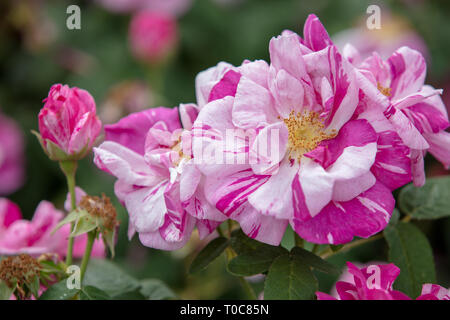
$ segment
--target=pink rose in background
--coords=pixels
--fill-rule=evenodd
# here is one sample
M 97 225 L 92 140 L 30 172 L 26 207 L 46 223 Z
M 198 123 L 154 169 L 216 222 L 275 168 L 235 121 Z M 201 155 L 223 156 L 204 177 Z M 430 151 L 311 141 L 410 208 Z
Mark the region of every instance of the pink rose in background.
M 22 186 L 25 177 L 24 174 L 24 164 L 25 160 L 24 149 L 24 143 L 21 130 L 13 120 L 1 114 L 0 115 L 0 195 L 7 195 L 15 191 Z
M 185 13 L 190 8 L 192 4 L 192 0 L 97 0 L 97 2 L 105 8 L 111 11 L 121 13 L 127 13 L 147 9 L 153 11 L 161 12 L 175 16 L 179 16 Z
M 396 49 L 403 46 L 407 46 L 422 53 L 423 56 L 428 57 L 428 50 L 425 42 L 421 36 L 411 27 L 407 20 L 399 16 L 392 15 L 387 9 L 383 9 L 383 14 L 382 18 L 381 29 L 375 29 L 371 30 L 367 28 L 366 21 L 367 17 L 365 15 L 354 28 L 341 31 L 333 35 L 333 41 L 339 49 L 344 50 L 346 44 L 349 43 L 359 51 L 361 55 L 361 59 L 365 59 L 370 56 L 374 52 L 378 52 L 383 59 L 387 59 Z
M 358 51 L 348 45 L 347 59 L 356 65 L 362 75 L 360 78 L 361 90 L 368 99 L 376 102 L 378 108 L 382 109 L 385 117 L 389 122 L 403 142 L 410 150 L 411 166 L 413 181 L 416 186 L 420 186 L 425 183 L 424 156 L 428 151 L 448 169 L 450 165 L 450 133 L 446 132 L 449 125 L 447 110 L 440 96 L 443 90 L 438 90 L 424 83 L 426 74 L 426 61 L 420 53 L 407 47 L 402 47 L 395 51 L 388 59 L 383 61 L 377 52 L 359 64 L 355 61 L 361 61 Z M 366 118 L 372 122 L 378 121 L 370 116 Z
M 39 127 L 41 144 L 52 160 L 75 160 L 83 158 L 92 147 L 101 130 L 102 124 L 96 114 L 96 107 L 94 99 L 87 91 L 75 87 L 71 88 L 66 85 L 56 84 L 51 87 L 48 97 L 44 101 L 44 105 L 39 114 Z
M 363 267 L 359 267 L 347 261 L 347 269 L 336 284 L 335 289 L 336 293 L 332 296 L 322 292 L 316 292 L 318 300 L 411 300 L 411 298 L 399 291 L 393 290 L 393 283 L 400 273 L 400 269 L 393 264 L 371 264 Z M 424 284 L 422 288 L 422 293 L 416 300 L 450 300 L 450 291 L 438 285 L 430 284 Z
M 132 114 L 120 120 L 117 124 L 105 126 L 106 140 L 98 148 L 94 148 L 95 156 L 94 162 L 101 169 L 113 175 L 118 178 L 115 184 L 115 192 L 120 201 L 124 204 L 129 214 L 129 235 L 130 239 L 136 231 L 142 243 L 147 246 L 164 250 L 175 250 L 184 246 L 189 239 L 196 224 L 202 239 L 217 227 L 218 223 L 201 219 L 197 219 L 190 215 L 188 211 L 216 210 L 207 203 L 201 188 L 197 188 L 201 181 L 201 174 L 192 163 L 189 145 L 190 141 L 190 135 L 189 130 L 197 114 L 196 105 L 181 105 L 180 110 L 183 126 L 187 130 L 182 130 L 177 108 L 171 109 L 161 107 Z
M 162 12 L 150 11 L 142 11 L 133 16 L 129 30 L 129 39 L 131 50 L 137 59 L 151 64 L 155 64 L 165 61 L 174 50 L 178 42 L 178 28 L 176 20 L 171 16 Z
M 338 244 L 351 241 L 354 236 L 368 237 L 380 231 L 387 225 L 394 206 L 394 199 L 388 186 L 378 180 L 379 173 L 371 170 L 377 162 L 378 142 L 377 132 L 366 119 L 356 119 L 355 114 L 359 100 L 356 70 L 340 54 L 317 17 L 311 14 L 304 25 L 304 39 L 290 30 L 271 40 L 269 47 L 271 62 L 270 66 L 263 61 L 245 62 L 237 69 L 224 65 L 208 70 L 197 78 L 197 96 L 200 104 L 208 97 L 194 125 L 193 149 L 195 158 L 200 158 L 208 149 L 222 150 L 224 157 L 233 158 L 235 163 L 239 163 L 239 158 L 249 159 L 253 156 L 259 160 L 251 164 L 204 164 L 198 167 L 206 176 L 205 190 L 208 200 L 229 218 L 240 221 L 241 227 L 250 237 L 271 244 L 279 245 L 288 221 L 302 238 L 310 242 Z M 228 129 L 248 130 L 257 133 L 255 137 L 240 140 L 228 149 L 222 149 Z M 267 147 L 259 148 L 266 143 L 272 130 L 279 131 L 278 157 L 267 157 Z M 406 159 L 408 155 L 403 152 L 397 156 Z M 221 80 L 215 81 L 222 74 Z
M 70 232 L 70 226 L 66 225 L 53 234 L 50 233 L 64 216 L 62 212 L 56 209 L 53 204 L 47 201 L 43 201 L 39 204 L 31 221 L 22 219 L 22 215 L 18 206 L 9 200 L 4 198 L 0 198 L 0 255 L 14 255 L 22 253 L 26 253 L 34 256 L 38 256 L 45 253 L 55 253 L 60 255 L 61 257 L 65 256 L 67 247 L 67 239 Z M 74 257 L 82 257 L 87 240 L 87 236 L 83 235 L 75 238 L 74 251 Z M 102 241 L 96 240 L 93 250 L 93 256 L 98 257 L 105 257 L 105 249 Z

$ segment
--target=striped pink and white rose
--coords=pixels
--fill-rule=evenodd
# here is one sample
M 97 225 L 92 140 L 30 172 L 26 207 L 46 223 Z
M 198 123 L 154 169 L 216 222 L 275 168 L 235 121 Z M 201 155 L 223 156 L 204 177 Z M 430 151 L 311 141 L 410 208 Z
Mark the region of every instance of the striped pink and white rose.
M 118 178 L 115 184 L 115 193 L 129 213 L 129 230 L 128 234 L 130 238 L 137 232 L 142 243 L 147 246 L 164 250 L 175 250 L 185 246 L 196 224 L 201 238 L 214 231 L 218 224 L 201 218 L 201 214 L 196 214 L 201 219 L 196 219 L 188 213 L 192 210 L 199 212 L 212 210 L 218 211 L 205 201 L 202 189 L 197 187 L 202 184 L 201 174 L 192 163 L 190 145 L 190 128 L 197 115 L 197 107 L 191 103 L 179 107 L 184 130 L 179 119 L 178 108 L 170 109 L 161 107 L 132 114 L 120 120 L 117 124 L 105 126 L 106 141 L 94 149 L 96 166 Z
M 205 176 L 205 192 L 208 200 L 228 218 L 238 221 L 246 234 L 260 241 L 276 245 L 280 243 L 288 222 L 301 237 L 311 242 L 338 244 L 351 241 L 354 236 L 368 237 L 380 231 L 387 225 L 394 206 L 391 188 L 378 180 L 372 167 L 380 160 L 377 155 L 379 135 L 367 119 L 357 117 L 356 112 L 360 98 L 356 70 L 336 49 L 324 28 L 316 16 L 310 15 L 305 23 L 304 38 L 290 31 L 272 39 L 269 47 L 271 62 L 270 66 L 265 61 L 244 62 L 240 67 L 211 70 L 222 75 L 221 80 L 212 79 L 213 84 L 203 81 L 197 91 L 207 102 L 202 108 L 193 128 L 193 149 L 194 159 L 204 158 L 211 149 L 230 162 L 203 163 L 199 167 Z M 267 156 L 267 138 L 275 131 L 279 138 L 275 156 Z M 246 137 L 238 136 L 235 144 L 227 144 L 227 131 L 231 129 L 236 131 L 253 132 Z M 393 144 L 393 138 L 386 135 L 385 140 Z M 408 156 L 404 153 L 398 155 L 402 160 Z M 246 163 L 239 162 L 242 158 L 247 159 Z
M 361 91 L 371 100 L 377 103 L 378 108 L 382 108 L 385 115 L 400 138 L 403 144 L 410 148 L 410 158 L 414 185 L 420 186 L 425 183 L 424 156 L 428 151 L 448 169 L 450 165 L 450 133 L 445 131 L 449 126 L 447 110 L 440 96 L 442 91 L 424 83 L 426 75 L 426 62 L 421 53 L 407 47 L 401 47 L 392 54 L 387 60 L 383 60 L 376 52 L 361 63 L 356 64 L 363 77 L 360 77 Z M 349 61 L 356 62 L 359 58 L 359 52 L 347 44 L 346 56 Z

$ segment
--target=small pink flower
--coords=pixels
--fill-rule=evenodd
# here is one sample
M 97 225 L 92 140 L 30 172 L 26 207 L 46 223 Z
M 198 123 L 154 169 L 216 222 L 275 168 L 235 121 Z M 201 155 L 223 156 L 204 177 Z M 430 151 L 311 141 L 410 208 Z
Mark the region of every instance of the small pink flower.
M 14 255 L 22 253 L 26 253 L 34 256 L 38 256 L 45 253 L 54 253 L 58 254 L 62 257 L 66 255 L 67 239 L 70 232 L 70 227 L 68 224 L 51 235 L 52 231 L 63 217 L 63 213 L 55 208 L 49 201 L 42 201 L 37 208 L 31 221 L 22 219 L 22 215 L 18 206 L 9 200 L 4 198 L 0 198 L 0 255 Z M 84 247 L 87 242 L 87 236 L 83 235 L 76 238 L 74 254 L 75 257 L 81 257 L 84 252 Z M 94 245 L 93 255 L 97 257 L 105 257 L 105 250 L 102 242 L 97 240 Z
M 86 91 L 75 87 L 71 88 L 66 85 L 56 84 L 51 87 L 48 97 L 44 101 L 45 103 L 39 114 L 39 127 L 41 144 L 52 160 L 78 160 L 85 156 L 92 147 L 101 130 L 102 125 L 96 114 L 96 107 L 95 102 L 91 95 Z
M 1 114 L 0 115 L 0 195 L 8 195 L 21 187 L 24 181 L 24 145 L 22 133 L 18 126 L 12 119 L 8 118 Z
M 178 42 L 178 28 L 176 20 L 171 16 L 161 12 L 151 11 L 142 11 L 133 16 L 130 26 L 129 33 L 129 38 L 131 49 L 136 58 L 145 62 L 152 64 L 163 62 L 174 50 Z
M 94 161 L 99 168 L 117 177 L 115 188 L 116 195 L 126 208 L 129 214 L 129 238 L 137 232 L 142 243 L 147 246 L 164 250 L 175 250 L 185 246 L 196 224 L 202 239 L 217 227 L 218 223 L 207 220 L 202 216 L 211 216 L 210 210 L 220 213 L 207 202 L 201 187 L 203 184 L 201 174 L 192 162 L 190 147 L 190 128 L 197 115 L 196 106 L 191 104 L 179 106 L 184 129 L 182 131 L 177 109 L 157 108 L 133 114 L 120 120 L 117 124 L 105 126 L 106 141 L 94 149 L 95 157 Z
M 348 271 L 345 271 L 335 286 L 336 296 L 332 296 L 322 292 L 316 292 L 318 300 L 411 300 L 411 298 L 399 291 L 393 290 L 393 283 L 400 273 L 400 269 L 393 264 L 372 264 L 362 267 L 358 267 L 351 263 L 347 262 Z M 450 300 L 450 291 L 437 285 L 431 284 L 423 284 L 422 293 L 416 300 Z
M 361 75 L 359 78 L 362 94 L 366 96 L 367 100 L 372 101 L 372 106 L 368 105 L 364 110 L 370 112 L 374 103 L 383 110 L 384 115 L 401 140 L 410 150 L 409 155 L 413 181 L 416 186 L 420 186 L 425 183 L 424 156 L 428 150 L 448 169 L 450 165 L 450 133 L 445 131 L 450 125 L 446 108 L 440 96 L 443 90 L 436 90 L 431 86 L 424 83 L 426 72 L 426 61 L 420 53 L 407 47 L 402 47 L 397 50 L 386 60 L 381 59 L 378 53 L 375 53 L 361 63 L 355 63 Z M 348 61 L 359 61 L 357 49 L 346 50 L 353 53 L 347 56 Z M 372 122 L 369 116 L 368 120 Z
M 106 9 L 114 12 L 123 13 L 146 9 L 154 11 L 161 12 L 175 16 L 181 15 L 187 11 L 192 5 L 192 0 L 95 0 L 100 4 Z

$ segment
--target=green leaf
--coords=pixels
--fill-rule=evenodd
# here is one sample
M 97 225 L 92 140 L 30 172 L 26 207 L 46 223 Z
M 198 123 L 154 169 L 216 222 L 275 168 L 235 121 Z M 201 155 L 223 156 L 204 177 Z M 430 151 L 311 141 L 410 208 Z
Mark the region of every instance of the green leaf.
M 37 298 L 38 296 L 39 298 L 40 281 L 38 276 L 35 276 L 33 280 L 29 283 L 28 282 L 27 286 L 32 295 Z
M 264 300 L 307 300 L 314 299 L 315 293 L 318 289 L 318 283 L 309 266 L 303 263 L 298 256 L 285 254 L 287 255 L 282 255 L 275 259 L 269 270 L 268 274 L 265 281 L 264 290 Z
M 66 279 L 63 280 L 53 285 L 44 292 L 39 298 L 39 300 L 70 300 L 74 298 L 80 291 L 79 289 L 69 289 L 67 286 Z
M 88 266 L 84 280 L 84 286 L 92 286 L 100 289 L 107 293 L 112 299 L 121 294 L 134 291 L 140 288 L 140 284 L 139 281 L 126 273 L 112 262 L 107 260 L 91 259 Z
M 81 300 L 110 300 L 111 298 L 107 293 L 100 289 L 92 286 L 86 286 L 81 289 L 81 291 L 80 296 Z
M 224 237 L 219 237 L 210 242 L 206 246 L 196 257 L 193 261 L 189 269 L 189 273 L 195 273 L 204 269 L 222 253 L 227 247 L 229 243 L 228 239 Z
M 289 254 L 287 250 L 281 247 L 273 247 L 271 248 L 262 247 L 254 249 L 248 252 L 245 252 L 231 260 L 228 265 L 228 271 L 234 275 L 243 276 L 249 276 L 259 274 L 268 271 L 271 265 L 275 259 L 279 256 L 285 254 Z
M 108 247 L 111 253 L 111 256 L 114 257 L 115 255 L 115 247 L 116 233 L 116 229 L 114 228 L 113 230 L 109 230 L 103 229 L 101 233 L 103 241 L 106 247 Z
M 240 229 L 239 229 L 232 232 L 232 235 L 230 239 L 230 245 L 235 252 L 239 255 L 246 253 L 250 253 L 257 249 L 264 248 L 268 250 L 272 250 L 273 248 L 277 248 L 279 247 L 272 246 L 255 240 L 250 238 Z
M 390 226 L 394 226 L 398 223 L 400 218 L 400 214 L 399 210 L 395 208 L 393 211 L 393 212 L 390 219 L 389 224 Z
M 5 282 L 1 280 L 0 281 L 0 300 L 9 300 L 15 289 L 15 285 L 13 288 L 9 288 Z
M 416 219 L 435 219 L 450 216 L 450 176 L 442 177 L 428 179 L 424 186 L 420 188 L 418 188 L 411 184 L 405 187 L 400 191 L 399 198 L 399 206 L 401 210 Z
M 170 288 L 159 279 L 147 279 L 142 281 L 141 282 L 141 287 L 140 291 L 143 296 L 150 300 L 159 300 L 174 299 L 177 297 Z
M 401 273 L 394 283 L 394 287 L 399 290 L 414 298 L 420 295 L 422 285 L 425 283 L 436 283 L 436 277 L 432 250 L 426 237 L 417 227 L 410 223 L 399 223 L 395 226 L 389 226 L 385 229 L 384 234 L 389 246 L 389 261 L 393 263 L 401 269 Z
M 80 217 L 76 222 L 73 230 L 71 234 L 70 233 L 70 237 L 76 237 L 94 230 L 100 225 L 98 219 L 86 213 L 81 216 Z M 84 210 L 79 213 L 85 212 Z
M 295 247 L 291 250 L 291 254 L 298 258 L 302 263 L 322 272 L 332 274 L 339 274 L 340 270 L 332 264 L 328 262 L 316 255 L 311 252 L 306 250 L 299 247 Z
M 67 224 L 69 224 L 77 220 L 79 216 L 79 212 L 76 210 L 71 212 L 65 217 L 65 218 L 61 220 L 51 232 L 51 236 L 52 235 L 59 229 L 63 226 Z

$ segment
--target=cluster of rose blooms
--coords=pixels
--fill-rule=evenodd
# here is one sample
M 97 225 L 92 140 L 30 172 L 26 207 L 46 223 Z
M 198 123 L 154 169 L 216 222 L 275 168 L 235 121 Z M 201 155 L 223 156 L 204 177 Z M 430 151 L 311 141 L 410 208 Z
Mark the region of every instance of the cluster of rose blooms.
M 356 49 L 349 44 L 340 52 L 317 17 L 311 14 L 306 21 L 302 37 L 291 31 L 286 31 L 269 42 L 270 61 L 244 61 L 239 67 L 223 62 L 198 74 L 195 82 L 197 103 L 180 104 L 178 108 L 159 107 L 131 114 L 115 124 L 104 126 L 104 142 L 97 147 L 93 147 L 102 129 L 93 98 L 84 90 L 54 84 L 39 115 L 40 140 L 48 155 L 55 160 L 79 160 L 93 148 L 95 165 L 102 170 L 116 177 L 115 194 L 129 214 L 129 238 L 137 232 L 142 245 L 163 250 L 175 250 L 184 246 L 196 227 L 201 239 L 210 234 L 223 222 L 229 219 L 235 220 L 249 237 L 273 245 L 279 245 L 288 225 L 302 238 L 312 243 L 337 245 L 349 242 L 355 237 L 367 238 L 383 230 L 389 222 L 395 203 L 392 191 L 412 181 L 417 187 L 425 183 L 424 156 L 428 151 L 447 168 L 450 164 L 450 134 L 445 131 L 449 125 L 447 111 L 440 97 L 442 91 L 425 84 L 426 62 L 420 53 L 407 47 L 400 47 L 385 61 L 375 52 L 363 61 Z M 41 204 L 32 222 L 24 222 L 10 231 L 15 215 L 2 207 L 12 204 L 0 203 L 0 254 L 8 254 L 20 248 L 30 247 L 29 253 L 44 245 L 51 228 L 61 217 L 48 203 Z M 277 131 L 276 155 L 267 156 L 267 136 Z M 355 277 L 354 292 L 361 297 L 369 297 L 359 284 L 359 273 L 351 271 Z M 235 135 L 229 144 L 228 130 L 254 133 L 250 136 Z M 394 296 L 397 292 L 390 290 L 393 279 L 383 280 L 383 288 Z M 202 161 L 206 152 L 226 161 Z M 61 245 L 62 241 L 51 241 L 50 245 Z M 388 270 L 389 278 L 398 275 Z

